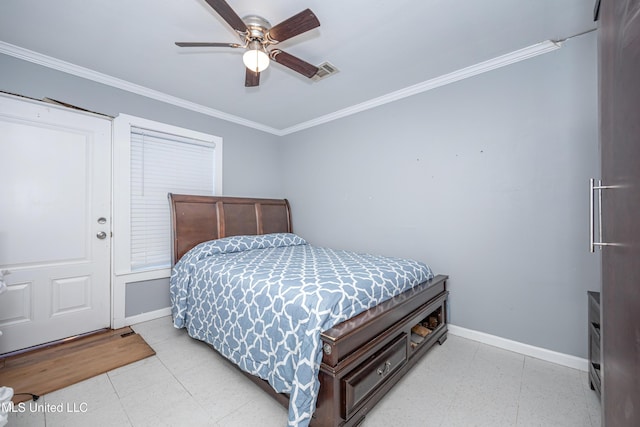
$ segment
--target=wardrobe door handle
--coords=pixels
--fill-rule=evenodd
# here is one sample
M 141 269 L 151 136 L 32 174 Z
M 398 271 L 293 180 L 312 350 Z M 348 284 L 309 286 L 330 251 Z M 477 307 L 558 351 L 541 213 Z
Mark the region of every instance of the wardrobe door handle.
M 594 238 L 595 230 L 595 220 L 594 215 L 595 217 L 594 206 L 594 193 L 596 185 L 596 180 L 592 178 L 590 180 L 590 199 L 589 197 L 590 203 L 590 212 L 589 216 L 590 222 L 589 228 L 590 238 L 589 237 L 590 252 L 594 254 L 595 248 L 595 236 Z M 601 181 L 598 180 L 598 187 Z
M 595 252 L 595 247 L 598 246 L 601 250 L 603 246 L 619 246 L 615 243 L 607 243 L 603 242 L 602 229 L 602 190 L 620 188 L 622 186 L 603 186 L 601 180 L 597 180 L 592 178 L 590 180 L 590 252 Z M 595 206 L 594 195 L 595 190 L 598 192 L 598 201 L 597 199 L 598 209 L 597 217 L 598 227 L 599 241 L 595 242 L 595 221 L 596 223 L 594 204 Z

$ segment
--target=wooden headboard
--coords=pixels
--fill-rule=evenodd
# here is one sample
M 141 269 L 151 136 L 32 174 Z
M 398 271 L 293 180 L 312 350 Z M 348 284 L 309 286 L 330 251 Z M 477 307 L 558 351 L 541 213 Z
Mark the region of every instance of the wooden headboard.
M 201 242 L 226 237 L 240 235 L 256 235 L 281 232 L 292 232 L 290 208 L 287 199 L 271 199 L 210 196 L 183 195 L 169 193 L 172 229 L 172 265 L 176 263 L 187 251 Z

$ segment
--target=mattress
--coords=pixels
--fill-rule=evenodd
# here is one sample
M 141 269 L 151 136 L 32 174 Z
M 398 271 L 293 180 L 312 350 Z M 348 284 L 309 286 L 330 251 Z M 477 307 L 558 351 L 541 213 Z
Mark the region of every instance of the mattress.
M 318 373 L 322 357 L 320 333 L 386 300 L 434 277 L 427 264 L 413 260 L 364 254 L 309 245 L 302 237 L 289 233 L 278 233 L 256 236 L 236 236 L 201 243 L 185 254 L 172 270 L 170 289 L 174 327 L 187 329 L 190 336 L 208 343 L 242 370 L 266 380 L 277 392 L 290 394 L 288 420 L 289 426 L 307 426 L 314 411 L 319 388 Z

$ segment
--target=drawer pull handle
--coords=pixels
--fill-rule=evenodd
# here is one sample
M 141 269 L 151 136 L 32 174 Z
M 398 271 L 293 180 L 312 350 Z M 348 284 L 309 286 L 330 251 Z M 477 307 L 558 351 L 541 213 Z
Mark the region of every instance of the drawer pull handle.
M 390 361 L 386 361 L 383 369 L 382 367 L 377 369 L 377 374 L 383 376 L 390 372 L 391 368 L 391 363 Z

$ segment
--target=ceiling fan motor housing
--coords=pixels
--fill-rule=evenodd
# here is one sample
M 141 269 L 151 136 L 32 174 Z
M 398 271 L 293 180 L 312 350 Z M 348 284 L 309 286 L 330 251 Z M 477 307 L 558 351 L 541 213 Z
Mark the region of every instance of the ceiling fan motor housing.
M 241 19 L 225 0 L 206 0 L 210 7 L 217 12 L 224 21 L 243 39 L 244 44 L 209 42 L 175 42 L 179 47 L 224 47 L 249 49 L 243 54 L 243 61 L 246 65 L 245 80 L 245 87 L 259 86 L 260 72 L 268 67 L 270 59 L 306 77 L 311 78 L 317 74 L 319 68 L 280 49 L 268 49 L 269 46 L 274 45 L 320 26 L 320 23 L 316 16 L 310 9 L 306 9 L 272 27 L 268 20 L 256 15 L 248 15 Z
M 257 39 L 264 43 L 264 38 L 267 32 L 271 28 L 271 24 L 265 19 L 259 16 L 255 15 L 249 15 L 242 18 L 248 29 L 248 33 L 246 37 L 248 42 L 249 41 Z

